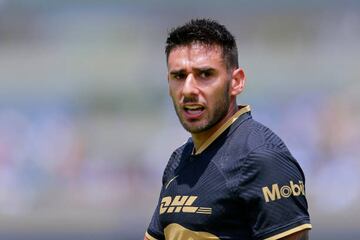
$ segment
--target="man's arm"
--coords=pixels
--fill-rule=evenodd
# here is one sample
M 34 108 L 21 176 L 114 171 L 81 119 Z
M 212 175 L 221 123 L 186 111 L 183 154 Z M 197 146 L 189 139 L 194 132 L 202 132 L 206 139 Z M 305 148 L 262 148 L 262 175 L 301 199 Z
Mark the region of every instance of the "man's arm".
M 310 239 L 308 237 L 308 230 L 302 230 L 304 231 L 300 231 L 285 237 L 280 239 L 281 240 L 306 240 Z
M 310 239 L 308 237 L 308 230 L 303 230 L 285 237 L 280 239 L 281 240 L 306 240 Z M 145 236 L 144 235 L 144 240 L 151 240 Z
M 144 238 L 144 240 L 156 240 L 158 239 L 154 238 L 146 232 Z

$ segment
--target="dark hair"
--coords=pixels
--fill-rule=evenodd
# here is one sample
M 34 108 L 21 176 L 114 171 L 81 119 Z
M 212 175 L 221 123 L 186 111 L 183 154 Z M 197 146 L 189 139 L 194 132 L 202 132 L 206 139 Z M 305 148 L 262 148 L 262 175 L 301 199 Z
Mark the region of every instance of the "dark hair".
M 165 51 L 167 60 L 172 49 L 178 46 L 182 46 L 194 43 L 198 43 L 208 45 L 217 45 L 221 47 L 223 52 L 223 57 L 228 68 L 238 67 L 238 55 L 236 43 L 234 36 L 228 31 L 224 25 L 222 25 L 215 21 L 210 19 L 193 19 L 181 26 L 174 28 L 169 32 L 168 37 L 166 41 L 166 46 Z

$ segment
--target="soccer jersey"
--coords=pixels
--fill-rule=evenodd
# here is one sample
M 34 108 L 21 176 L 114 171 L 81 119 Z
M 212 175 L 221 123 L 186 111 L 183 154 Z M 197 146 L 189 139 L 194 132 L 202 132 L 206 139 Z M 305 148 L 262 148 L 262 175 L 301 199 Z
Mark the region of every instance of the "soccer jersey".
M 246 240 L 251 239 L 277 239 L 311 227 L 307 203 L 305 196 L 305 179 L 302 170 L 281 139 L 268 128 L 252 119 L 249 106 L 243 107 L 219 129 L 194 153 L 194 145 L 191 138 L 182 146 L 173 152 L 165 169 L 162 181 L 162 187 L 159 200 L 146 234 L 147 238 L 152 239 L 182 240 L 197 239 L 203 240 L 212 239 Z

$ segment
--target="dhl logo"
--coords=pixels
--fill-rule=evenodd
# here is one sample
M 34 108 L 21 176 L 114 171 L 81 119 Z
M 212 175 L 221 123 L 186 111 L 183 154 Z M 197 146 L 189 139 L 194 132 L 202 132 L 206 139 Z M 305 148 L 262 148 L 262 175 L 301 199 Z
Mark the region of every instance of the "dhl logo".
M 193 206 L 193 204 L 198 197 L 199 196 L 182 196 L 178 195 L 173 198 L 169 196 L 162 198 L 160 205 L 160 211 L 159 209 L 160 214 L 167 213 L 192 213 L 207 214 L 211 214 L 212 212 L 212 208 L 198 207 Z

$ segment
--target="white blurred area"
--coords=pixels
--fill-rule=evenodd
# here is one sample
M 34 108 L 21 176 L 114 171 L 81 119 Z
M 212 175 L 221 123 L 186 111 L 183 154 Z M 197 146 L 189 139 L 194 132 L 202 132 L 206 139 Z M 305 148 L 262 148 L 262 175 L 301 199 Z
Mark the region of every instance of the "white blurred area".
M 167 93 L 166 70 L 164 49 L 166 34 L 171 27 L 181 24 L 193 17 L 211 17 L 226 25 L 237 38 L 241 64 L 247 74 L 247 89 L 239 98 L 239 102 L 252 105 L 254 118 L 264 123 L 280 135 L 303 167 L 307 178 L 307 193 L 314 230 L 312 232 L 313 239 L 354 239 L 360 236 L 360 162 L 360 44 L 360 4 L 355 1 L 279 1 L 275 3 L 254 3 L 250 1 L 224 1 L 221 5 L 215 1 L 184 2 L 142 1 L 20 1 L 1 0 L 0 8 L 0 239 L 54 239 L 65 235 L 69 239 L 141 239 L 153 212 L 160 188 L 162 172 L 172 151 L 190 136 L 180 126 Z

